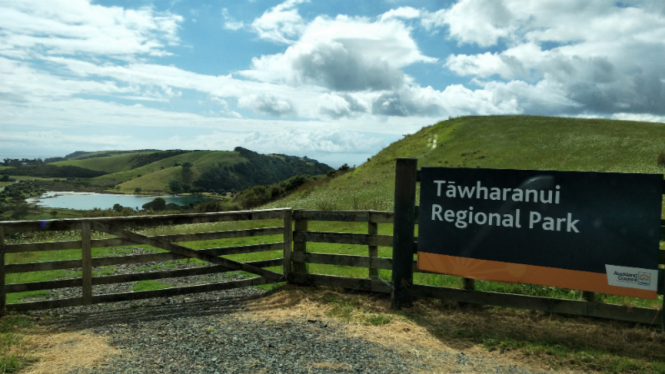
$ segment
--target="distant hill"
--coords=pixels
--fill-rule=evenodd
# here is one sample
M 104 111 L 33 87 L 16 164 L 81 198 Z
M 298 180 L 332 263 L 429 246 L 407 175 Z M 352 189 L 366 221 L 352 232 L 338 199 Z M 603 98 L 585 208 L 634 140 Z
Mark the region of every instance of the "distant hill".
M 418 158 L 418 167 L 468 167 L 546 170 L 648 173 L 662 174 L 665 170 L 657 165 L 658 155 L 665 150 L 665 124 L 595 119 L 584 119 L 526 116 L 485 116 L 450 119 L 422 129 L 418 132 L 392 144 L 353 171 L 314 188 L 290 195 L 284 199 L 271 203 L 267 207 L 288 207 L 308 209 L 363 209 L 393 210 L 396 158 Z
M 239 191 L 252 186 L 276 183 L 299 174 L 317 175 L 326 173 L 332 168 L 315 160 L 284 155 L 264 155 L 239 147 L 232 151 L 197 151 L 179 150 L 157 151 L 151 150 L 129 151 L 75 152 L 62 158 L 52 158 L 51 162 L 1 168 L 0 174 L 63 178 L 90 178 L 87 183 L 101 189 L 112 189 L 119 192 L 134 192 L 138 187 L 144 192 L 162 193 L 166 192 L 211 191 L 218 192 Z

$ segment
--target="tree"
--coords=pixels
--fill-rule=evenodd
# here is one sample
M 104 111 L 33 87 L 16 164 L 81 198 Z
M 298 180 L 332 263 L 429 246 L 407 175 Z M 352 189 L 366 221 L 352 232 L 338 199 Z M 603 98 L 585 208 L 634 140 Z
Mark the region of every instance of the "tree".
M 0 181 L 7 182 L 5 181 L 9 181 L 9 176 L 10 175 L 6 174 L 1 178 L 0 177 Z
M 13 213 L 11 214 L 11 218 L 17 220 L 19 220 L 23 218 L 28 215 L 29 211 L 27 205 L 23 204 L 16 207 L 14 209 Z
M 58 212 L 59 211 L 53 210 L 50 213 L 50 214 L 54 219 L 57 216 Z
M 165 209 L 166 205 L 166 201 L 162 198 L 157 198 L 152 201 L 143 205 L 142 208 L 146 210 L 152 209 L 152 210 L 156 211 L 160 211 Z
M 170 180 L 169 183 L 169 188 L 172 193 L 175 194 L 182 192 L 183 189 L 182 186 L 179 181 L 175 180 Z
M 122 212 L 124 208 L 123 206 L 117 203 L 113 205 L 112 209 L 117 212 Z
M 185 162 L 182 164 L 182 168 L 185 170 L 188 170 L 194 165 L 190 162 Z
M 139 194 L 143 191 L 142 190 L 140 187 L 136 187 L 138 188 L 135 188 L 134 193 Z

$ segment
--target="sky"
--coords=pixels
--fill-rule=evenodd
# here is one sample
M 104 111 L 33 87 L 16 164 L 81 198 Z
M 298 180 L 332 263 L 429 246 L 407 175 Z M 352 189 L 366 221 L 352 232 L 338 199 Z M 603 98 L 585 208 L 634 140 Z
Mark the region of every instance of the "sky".
M 0 158 L 27 158 L 61 156 L 76 151 L 155 149 L 225 150 L 241 146 L 258 152 L 307 156 L 337 167 L 344 163 L 357 166 L 393 142 L 441 120 L 469 115 L 500 115 L 521 114 L 665 122 L 665 3 L 661 0 L 610 1 L 606 0 L 365 0 L 232 0 L 170 1 L 0 0 Z

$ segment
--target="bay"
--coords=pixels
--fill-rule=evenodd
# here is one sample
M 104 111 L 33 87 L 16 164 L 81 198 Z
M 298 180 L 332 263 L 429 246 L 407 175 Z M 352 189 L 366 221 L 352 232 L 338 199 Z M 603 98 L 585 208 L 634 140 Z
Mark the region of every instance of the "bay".
M 27 199 L 28 204 L 35 204 L 44 208 L 54 208 L 84 210 L 91 210 L 95 208 L 104 209 L 111 209 L 114 204 L 118 204 L 135 209 L 140 208 L 145 204 L 152 201 L 158 197 L 162 197 L 167 203 L 172 203 L 180 205 L 187 205 L 191 203 L 195 203 L 210 200 L 206 198 L 189 196 L 172 196 L 168 195 L 160 196 L 108 194 L 86 192 L 77 192 L 49 191 L 36 198 Z

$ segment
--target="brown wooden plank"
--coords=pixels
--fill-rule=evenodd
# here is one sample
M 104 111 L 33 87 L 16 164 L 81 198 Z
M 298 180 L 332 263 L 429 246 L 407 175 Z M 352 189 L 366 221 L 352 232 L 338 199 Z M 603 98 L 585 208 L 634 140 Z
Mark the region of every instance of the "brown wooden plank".
M 237 270 L 242 270 L 254 274 L 262 276 L 273 281 L 281 281 L 283 277 L 281 274 L 231 260 L 188 248 L 175 244 L 157 239 L 151 238 L 122 229 L 108 226 L 97 222 L 93 222 L 93 229 L 104 232 L 130 240 L 141 244 L 145 244 L 170 251 L 185 256 L 226 266 L 230 269 Z
M 293 214 L 295 220 L 327 221 L 359 222 L 369 222 L 369 211 L 322 211 L 300 210 L 295 210 Z
M 10 304 L 6 307 L 9 311 L 13 311 L 22 312 L 30 310 L 40 310 L 84 305 L 82 298 L 70 298 L 64 299 L 43 301 L 24 303 Z
M 177 242 L 200 241 L 232 238 L 247 237 L 282 234 L 283 230 L 283 227 L 271 227 L 267 228 L 262 228 L 242 230 L 207 232 L 184 234 L 178 234 L 158 236 L 152 236 L 152 238 L 162 239 L 166 241 Z
M 370 212 L 370 222 L 368 222 L 368 230 L 369 240 L 368 251 L 369 261 L 368 265 L 369 269 L 368 276 L 371 278 L 378 277 L 378 270 L 376 267 L 375 262 L 378 255 L 378 246 L 370 244 L 372 242 L 376 242 L 376 235 L 378 235 L 378 225 L 376 222 L 372 222 L 371 219 L 373 215 Z
M 57 280 L 49 281 L 21 283 L 7 284 L 5 288 L 6 293 L 11 293 L 31 291 L 40 290 L 46 290 L 63 288 L 74 287 L 82 287 L 82 278 L 77 278 L 75 279 Z
M 81 240 L 76 241 L 48 242 L 15 244 L 7 245 L 7 253 L 35 252 L 42 251 L 69 250 L 67 249 L 81 249 Z M 112 239 L 102 239 L 92 240 L 92 247 L 94 248 L 118 246 L 131 245 L 134 243 L 118 238 L 114 238 Z
M 328 232 L 319 232 L 309 231 L 305 232 L 299 231 L 294 232 L 294 240 L 302 242 L 320 242 L 327 243 L 350 244 L 363 245 L 386 246 L 392 246 L 393 237 L 386 235 L 375 235 L 371 236 L 367 234 L 344 233 Z
M 490 292 L 475 291 L 420 285 L 414 285 L 411 290 L 416 297 L 429 297 L 478 304 L 544 311 L 544 312 L 603 318 L 648 324 L 660 323 L 659 313 L 657 309 L 630 307 L 600 303 L 591 303 L 584 301 L 559 299 Z
M 82 298 L 85 305 L 91 304 L 92 298 L 92 275 L 91 232 L 91 224 L 87 221 L 83 221 L 81 224 L 82 258 L 81 267 L 82 265 Z
M 375 223 L 393 223 L 394 216 L 394 212 L 378 211 L 370 211 L 369 214 L 369 221 Z
M 477 304 L 519 308 L 524 309 L 538 310 L 546 312 L 579 315 L 586 315 L 586 302 L 575 300 L 570 300 L 547 298 L 491 292 L 475 291 L 451 288 L 429 286 L 423 285 L 412 285 L 412 291 L 414 296 L 423 297 L 429 297 L 447 300 Z
M 100 257 L 92 258 L 92 267 L 140 263 L 157 262 L 189 258 L 186 256 L 175 254 L 171 252 L 163 253 L 146 254 L 127 256 Z M 69 260 L 65 261 L 45 262 L 5 265 L 6 274 L 13 273 L 67 269 L 78 268 L 82 267 L 81 260 Z M 232 247 L 215 248 L 200 250 L 200 252 L 216 255 L 227 255 L 260 252 L 283 249 L 283 242 L 271 243 Z
M 180 277 L 216 273 L 222 273 L 230 270 L 220 265 L 214 266 L 204 266 L 195 268 L 166 271 L 140 273 L 98 277 L 92 277 L 92 285 L 97 285 L 146 280 Z M 71 279 L 37 282 L 19 283 L 9 284 L 5 286 L 5 292 L 10 293 L 41 290 L 45 290 L 72 287 L 82 287 L 82 278 Z M 273 259 L 267 260 L 248 262 L 254 266 L 265 267 L 281 266 L 283 259 Z
M 4 229 L 0 225 L 0 316 L 5 314 L 6 306 L 6 292 L 5 287 L 6 277 L 5 258 L 6 244 L 5 246 Z
M 269 243 L 249 245 L 244 246 L 230 247 L 213 248 L 209 249 L 201 250 L 202 252 L 209 253 L 215 255 L 228 255 L 237 254 L 252 253 L 269 251 L 276 250 L 283 250 L 284 242 L 276 242 L 274 243 Z
M 292 211 L 285 211 L 282 232 L 283 230 L 283 239 L 284 243 L 283 250 L 283 273 L 284 277 L 288 280 L 292 271 L 292 262 L 291 258 L 292 254 L 293 223 L 292 222 Z
M 161 297 L 169 297 L 194 293 L 208 292 L 253 286 L 267 284 L 273 282 L 262 277 L 258 277 L 239 281 L 226 282 L 184 287 L 179 287 L 157 290 L 126 293 L 102 295 L 93 296 L 93 303 L 101 303 L 134 300 Z
M 339 287 L 348 289 L 386 293 L 390 293 L 391 289 L 389 285 L 377 279 L 355 278 L 344 277 L 324 275 L 299 273 L 294 273 L 294 283 L 305 285 L 317 285 L 333 287 Z
M 166 215 L 146 216 L 118 217 L 111 217 L 72 219 L 25 221 L 3 221 L 0 225 L 4 227 L 6 233 L 41 231 L 68 230 L 78 230 L 81 221 L 87 221 L 123 227 L 151 227 L 155 226 L 189 224 L 228 221 L 278 219 L 282 219 L 284 209 L 225 212 L 195 213 Z
M 590 302 L 594 302 L 595 300 L 595 294 L 594 292 L 586 291 L 582 291 L 582 299 L 585 301 Z
M 294 224 L 293 241 L 293 256 L 297 253 L 303 253 L 307 251 L 307 242 L 297 238 L 301 234 L 306 234 L 308 229 L 308 221 L 303 219 L 296 219 Z M 305 263 L 292 263 L 292 273 L 307 273 L 307 268 Z M 301 211 L 294 211 L 294 217 L 296 217 L 295 213 Z
M 212 266 L 205 266 L 193 268 L 140 273 L 126 274 L 98 277 L 93 277 L 92 281 L 93 285 L 111 284 L 147 280 L 183 277 L 219 273 L 223 273 L 232 271 L 222 265 L 214 265 Z M 248 262 L 251 266 L 262 267 L 272 267 L 282 265 L 284 259 L 276 259 Z
M 69 260 L 65 261 L 45 262 L 34 263 L 16 264 L 5 265 L 5 274 L 26 272 L 55 270 L 77 268 L 81 267 L 81 260 Z
M 297 262 L 312 263 L 334 265 L 358 267 L 369 267 L 370 261 L 370 257 L 365 256 L 330 254 L 324 253 L 302 252 L 294 253 L 292 257 L 293 262 Z M 392 270 L 392 259 L 388 258 L 377 257 L 373 265 L 377 269 L 381 269 Z
M 154 237 L 176 242 L 208 240 L 256 236 L 282 234 L 283 227 L 271 227 L 258 229 L 227 231 L 207 232 L 188 234 L 179 234 L 159 236 Z M 6 245 L 6 253 L 14 253 L 44 251 L 49 251 L 75 249 L 81 249 L 81 241 L 65 241 L 61 242 L 52 242 L 34 243 L 12 244 Z M 92 240 L 92 248 L 136 245 L 132 242 L 121 238 L 112 238 L 110 239 L 102 239 Z
M 334 265 L 360 267 L 369 267 L 369 257 L 365 256 L 347 255 L 326 254 L 322 253 L 302 252 L 298 252 L 293 255 L 293 262 L 299 262 L 312 263 Z

